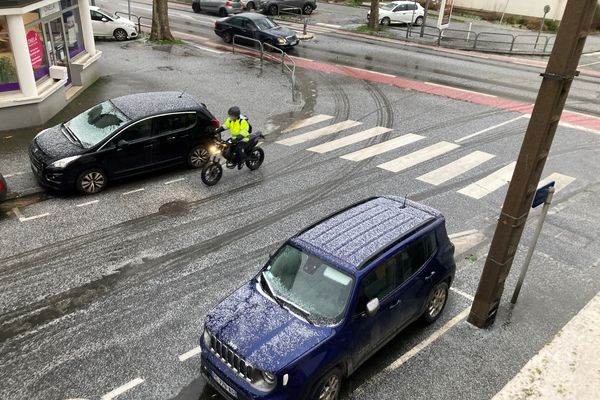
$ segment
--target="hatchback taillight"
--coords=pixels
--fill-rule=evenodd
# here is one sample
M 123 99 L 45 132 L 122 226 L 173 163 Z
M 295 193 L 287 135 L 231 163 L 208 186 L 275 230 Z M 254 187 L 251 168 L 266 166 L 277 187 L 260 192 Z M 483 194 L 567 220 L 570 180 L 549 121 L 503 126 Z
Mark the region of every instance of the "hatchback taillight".
M 218 129 L 221 125 L 219 121 L 220 120 L 214 119 L 212 119 L 211 122 L 212 126 L 216 129 Z
M 226 6 L 230 7 L 234 4 L 230 1 L 227 1 L 226 4 Z
M 6 185 L 4 181 L 2 180 L 0 180 L 0 193 L 1 193 L 6 190 Z

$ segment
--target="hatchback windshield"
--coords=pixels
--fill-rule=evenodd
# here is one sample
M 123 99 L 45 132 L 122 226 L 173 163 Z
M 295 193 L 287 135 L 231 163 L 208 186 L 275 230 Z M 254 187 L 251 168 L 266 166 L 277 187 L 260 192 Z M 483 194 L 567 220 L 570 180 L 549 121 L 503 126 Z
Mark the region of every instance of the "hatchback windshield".
M 265 18 L 261 19 L 255 20 L 255 22 L 257 26 L 260 30 L 266 30 L 274 28 L 278 26 L 277 24 L 268 18 Z
M 388 4 L 383 5 L 380 7 L 382 10 L 391 11 L 398 6 L 396 3 L 386 3 Z
M 305 253 L 291 245 L 286 245 L 272 258 L 263 275 L 274 292 L 274 295 L 302 311 L 310 314 L 306 317 L 312 322 L 323 324 L 332 324 L 341 320 L 349 300 L 353 284 L 353 277 L 329 265 L 320 259 L 310 254 Z
M 91 108 L 77 116 L 65 124 L 69 131 L 78 138 L 84 147 L 92 147 L 107 137 L 130 120 L 122 113 L 108 100 Z

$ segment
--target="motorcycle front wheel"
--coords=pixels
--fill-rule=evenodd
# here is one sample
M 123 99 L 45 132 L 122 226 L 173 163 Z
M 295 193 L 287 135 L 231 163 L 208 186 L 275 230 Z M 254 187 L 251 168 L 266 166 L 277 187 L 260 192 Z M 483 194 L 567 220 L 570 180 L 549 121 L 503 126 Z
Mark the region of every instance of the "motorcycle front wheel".
M 223 170 L 221 165 L 217 162 L 210 162 L 203 167 L 201 174 L 201 178 L 204 184 L 208 186 L 212 186 L 218 183 L 222 176 Z
M 246 161 L 245 162 L 246 166 L 251 170 L 256 170 L 260 167 L 264 160 L 264 151 L 259 147 L 255 147 L 247 157 Z

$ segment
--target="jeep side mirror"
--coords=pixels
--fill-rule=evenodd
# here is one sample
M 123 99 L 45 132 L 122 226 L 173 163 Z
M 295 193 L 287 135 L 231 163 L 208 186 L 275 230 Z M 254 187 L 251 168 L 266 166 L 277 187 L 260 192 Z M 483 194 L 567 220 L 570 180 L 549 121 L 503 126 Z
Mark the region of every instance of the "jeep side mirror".
M 380 304 L 378 298 L 374 298 L 368 302 L 366 306 L 366 310 L 368 317 L 372 317 L 378 312 Z
M 117 148 L 124 148 L 128 146 L 128 144 L 130 143 L 123 139 L 122 139 L 117 142 Z

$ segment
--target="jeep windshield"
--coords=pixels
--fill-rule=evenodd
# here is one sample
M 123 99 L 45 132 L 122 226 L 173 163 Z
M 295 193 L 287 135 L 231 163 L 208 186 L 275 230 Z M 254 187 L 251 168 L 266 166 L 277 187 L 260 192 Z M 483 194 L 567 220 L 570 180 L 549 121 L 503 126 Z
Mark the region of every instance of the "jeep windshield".
M 72 119 L 64 125 L 68 133 L 72 135 L 86 148 L 92 147 L 110 135 L 130 120 L 108 100 L 89 109 Z
M 291 306 L 290 309 L 306 318 L 309 322 L 326 325 L 337 323 L 342 319 L 352 291 L 353 281 L 352 276 L 333 267 L 319 258 L 304 252 L 290 245 L 286 245 L 272 258 L 262 274 L 274 296 Z

